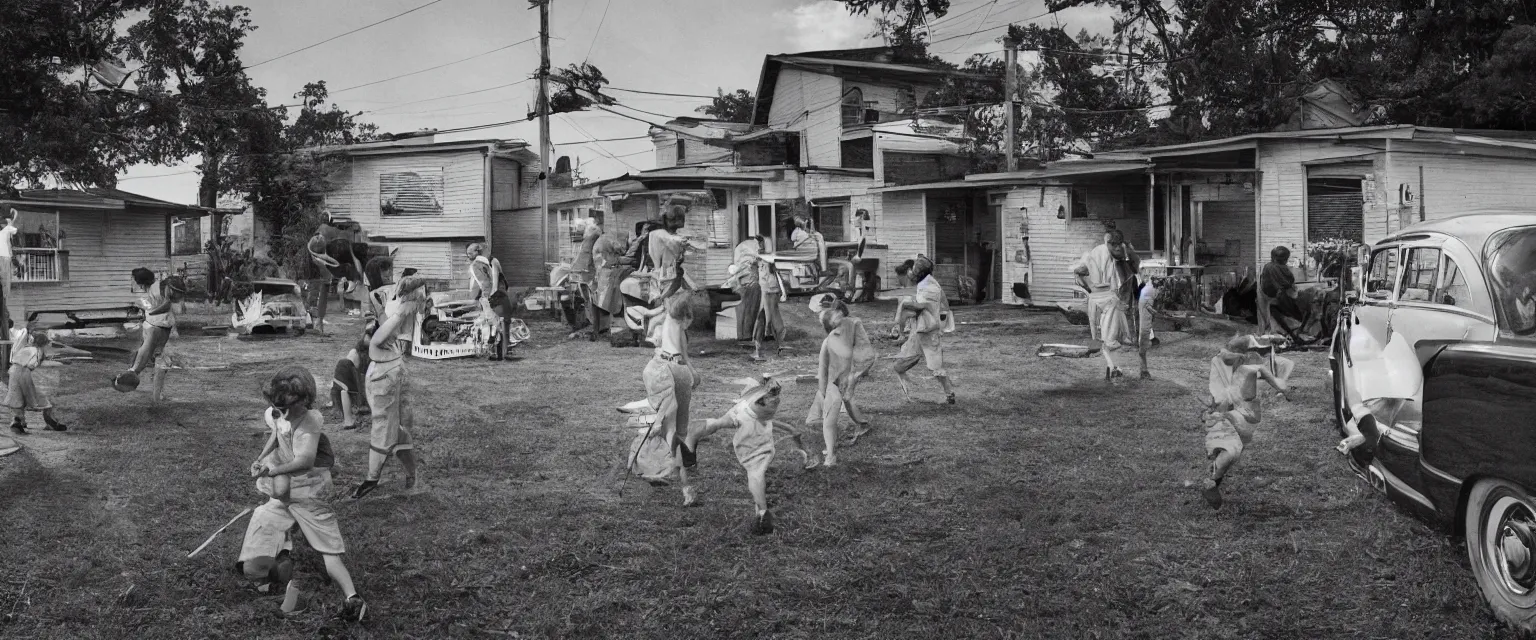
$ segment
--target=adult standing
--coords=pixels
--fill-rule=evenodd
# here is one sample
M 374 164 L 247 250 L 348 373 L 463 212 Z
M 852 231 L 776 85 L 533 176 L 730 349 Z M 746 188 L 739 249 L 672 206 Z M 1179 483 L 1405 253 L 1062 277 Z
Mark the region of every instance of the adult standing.
M 757 276 L 760 294 L 758 316 L 753 334 L 754 352 L 752 358 L 755 362 L 763 360 L 762 345 L 767 335 L 771 331 L 776 343 L 776 353 L 782 352 L 786 335 L 785 327 L 779 307 L 783 293 L 783 286 L 774 262 L 774 248 L 771 240 L 764 238 L 762 254 L 757 258 Z
M 393 262 L 391 257 L 385 256 L 377 256 L 369 260 L 365 268 L 365 277 L 369 294 L 368 299 L 369 307 L 366 313 L 380 319 L 385 316 L 382 300 L 387 300 L 390 292 L 381 291 L 392 283 Z
M 0 228 L 0 293 L 4 293 L 0 300 L 3 305 L 6 316 L 7 324 L 5 328 L 7 332 L 18 316 L 25 319 L 21 304 L 12 297 L 12 283 L 15 270 L 13 244 L 15 237 L 19 231 L 15 224 L 19 214 L 16 209 L 10 208 L 5 216 L 3 228 Z
M 652 302 L 657 307 L 665 307 L 674 296 L 689 296 L 696 288 L 684 271 L 683 262 L 689 247 L 689 239 L 680 233 L 686 222 L 686 207 L 681 204 L 671 203 L 662 217 L 660 228 L 650 231 L 644 239 L 652 264 Z M 653 316 L 648 320 L 646 336 L 654 342 L 656 338 L 655 333 L 662 323 L 660 316 Z
M 597 275 L 597 259 L 595 255 L 596 245 L 603 233 L 595 218 L 588 218 L 584 221 L 582 241 L 576 252 L 569 274 L 570 281 L 576 285 L 579 297 L 584 302 L 589 328 L 589 341 L 595 341 L 601 332 L 600 322 L 603 318 L 603 313 L 597 308 L 595 283 Z
M 595 273 L 593 299 L 588 302 L 594 316 L 594 341 L 599 332 L 608 330 L 612 318 L 623 314 L 623 300 L 620 288 L 620 284 L 626 272 L 622 263 L 628 248 L 628 243 L 618 235 L 616 230 L 601 235 L 593 246 Z
M 1129 334 L 1125 288 L 1130 285 L 1120 261 L 1130 249 L 1124 245 L 1123 233 L 1118 230 L 1108 230 L 1103 237 L 1103 242 L 1086 252 L 1071 268 L 1079 283 L 1088 293 L 1088 312 L 1091 336 L 1102 344 L 1101 352 L 1106 362 L 1105 380 L 1124 376 L 1115 363 L 1112 353 L 1133 342 L 1134 334 Z M 1116 258 L 1117 250 L 1122 257 Z
M 307 277 L 308 295 L 314 302 L 316 311 L 314 324 L 318 333 L 324 334 L 324 323 L 329 301 L 330 289 L 333 277 L 331 269 L 340 267 L 340 263 L 329 255 L 328 241 L 321 227 L 316 229 L 315 234 L 308 240 L 306 247 L 310 258 L 308 279 Z
M 385 462 L 392 455 L 400 460 L 406 473 L 405 489 L 414 494 L 422 489 L 412 439 L 413 416 L 409 403 L 409 388 L 401 342 L 395 338 L 401 325 L 412 320 L 426 308 L 427 292 L 423 279 L 405 276 L 397 286 L 395 310 L 369 337 L 369 366 L 366 385 L 372 418 L 369 446 L 370 450 L 366 479 L 353 490 L 352 499 L 361 499 L 377 488 Z
M 739 295 L 739 302 L 736 308 L 736 334 L 739 340 L 754 339 L 761 302 L 761 288 L 758 282 L 758 258 L 763 249 L 762 238 L 754 235 L 735 246 L 733 257 L 733 262 L 730 268 L 731 274 L 724 285 Z
M 505 292 L 507 285 L 498 259 L 485 255 L 485 246 L 479 243 L 471 243 L 466 250 L 470 261 L 471 291 L 475 300 L 480 301 L 481 314 L 494 316 L 498 329 L 498 335 L 492 360 L 500 361 L 505 359 L 506 354 L 511 313 L 510 304 Z

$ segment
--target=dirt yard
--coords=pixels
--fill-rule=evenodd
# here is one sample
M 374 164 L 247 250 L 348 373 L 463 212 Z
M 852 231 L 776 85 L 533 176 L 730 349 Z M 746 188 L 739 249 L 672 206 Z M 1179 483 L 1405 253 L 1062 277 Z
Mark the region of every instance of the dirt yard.
M 300 579 L 317 595 L 309 613 L 280 617 L 277 596 L 259 593 L 232 572 L 244 521 L 191 561 L 185 555 L 241 509 L 262 502 L 245 470 L 264 444 L 260 382 L 282 365 L 303 364 L 323 383 L 356 335 L 356 318 L 326 336 L 249 340 L 185 335 L 174 344 L 186 361 L 167 387 L 176 403 L 153 408 L 145 391 L 120 395 L 107 384 L 127 354 L 103 350 L 104 361 L 51 368 L 43 378 L 71 431 L 18 437 L 26 449 L 0 461 L 0 635 L 21 638 L 393 637 L 610 638 L 1483 638 L 1503 635 L 1476 591 L 1461 544 L 1398 512 L 1354 478 L 1334 452 L 1325 360 L 1318 354 L 1301 354 L 1293 403 L 1271 403 L 1249 455 L 1226 484 L 1228 504 L 1214 513 L 1190 486 L 1204 471 L 1203 435 L 1196 420 L 1208 363 L 1224 335 L 1165 334 L 1152 364 L 1155 380 L 1104 383 L 1100 361 L 1035 357 L 1041 342 L 1085 342 L 1088 331 L 1053 315 L 998 308 L 963 308 L 947 353 L 960 404 L 947 407 L 935 383 L 906 403 L 886 360 L 860 394 L 878 429 L 843 454 L 841 468 L 802 471 L 797 456 L 781 455 L 769 477 L 778 532 L 759 537 L 748 534 L 751 500 L 724 433 L 700 449 L 700 506 L 684 510 L 677 487 L 657 489 L 615 471 L 630 436 L 614 407 L 645 396 L 639 374 L 650 350 L 565 340 L 562 325 L 531 319 L 534 341 L 517 349 L 518 362 L 411 362 L 426 495 L 399 497 L 400 467 L 392 461 L 377 498 L 337 503 L 352 573 L 370 606 L 369 620 L 357 626 L 332 620 L 340 595 L 323 581 L 319 558 L 299 544 Z M 758 369 L 740 346 L 697 336 L 694 359 L 707 380 L 694 397 L 695 419 L 723 414 L 736 390 L 724 381 L 765 370 L 811 373 L 820 336 L 799 300 L 790 305 L 797 330 L 785 357 Z M 339 431 L 340 418 L 328 413 L 326 429 L 338 450 L 339 486 L 349 491 L 366 469 L 366 435 Z M 790 384 L 780 416 L 799 425 L 814 391 L 810 384 Z M 884 330 L 889 307 L 864 305 L 854 311 Z

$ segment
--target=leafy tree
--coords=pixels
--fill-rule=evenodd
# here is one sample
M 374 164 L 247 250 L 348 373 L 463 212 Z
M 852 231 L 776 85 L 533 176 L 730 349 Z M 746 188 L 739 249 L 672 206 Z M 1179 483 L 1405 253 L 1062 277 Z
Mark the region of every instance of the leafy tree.
M 132 92 L 92 87 L 88 69 L 100 62 L 110 62 L 123 41 L 114 28 L 128 13 L 150 6 L 151 0 L 8 0 L 0 3 L 0 186 L 51 179 L 62 183 L 113 184 L 115 174 L 140 161 L 168 161 L 149 141 L 162 137 L 157 128 L 165 118 Z
M 745 89 L 739 89 L 727 95 L 722 88 L 717 88 L 717 94 L 710 105 L 700 107 L 695 110 L 725 122 L 747 123 L 751 121 L 756 102 L 754 94 L 750 91 Z

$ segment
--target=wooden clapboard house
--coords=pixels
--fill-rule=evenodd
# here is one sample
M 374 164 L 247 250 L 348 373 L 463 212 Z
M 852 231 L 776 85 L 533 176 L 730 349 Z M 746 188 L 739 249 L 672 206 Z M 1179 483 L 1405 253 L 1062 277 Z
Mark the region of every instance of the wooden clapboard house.
M 132 268 L 147 267 L 162 275 L 170 275 L 183 259 L 173 254 L 178 227 L 189 227 L 214 211 L 168 202 L 116 189 L 81 189 L 22 190 L 17 199 L 0 199 L 0 210 L 14 208 L 19 214 L 13 252 L 22 266 L 14 272 L 12 299 L 6 301 L 13 319 L 38 321 L 48 325 L 56 321 L 98 321 L 121 320 L 139 315 L 135 304 L 143 293 L 137 290 L 131 278 Z

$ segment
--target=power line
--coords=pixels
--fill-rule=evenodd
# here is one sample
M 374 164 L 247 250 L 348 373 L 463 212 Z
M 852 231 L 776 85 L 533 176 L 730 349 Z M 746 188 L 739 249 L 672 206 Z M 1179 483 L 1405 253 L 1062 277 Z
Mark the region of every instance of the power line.
M 487 92 L 519 85 L 533 80 L 533 78 L 526 78 L 526 79 L 515 82 L 477 90 L 454 94 L 447 95 L 401 103 L 387 108 L 394 108 L 426 102 Z M 373 111 L 365 111 L 362 113 L 373 113 Z
M 667 97 L 692 98 L 714 100 L 719 96 L 707 95 L 645 91 L 614 87 L 610 86 L 608 89 L 616 91 L 639 94 L 660 96 Z
M 343 92 L 379 84 L 390 81 L 436 70 L 509 49 L 536 40 L 538 36 L 523 40 L 488 51 L 464 58 L 432 67 L 362 84 L 349 87 L 330 92 L 332 95 Z
M 188 174 L 199 173 L 199 170 L 188 170 L 184 171 L 162 174 L 126 177 L 117 179 L 118 182 L 130 180 L 147 179 L 161 178 Z
M 600 34 L 606 19 L 606 16 L 611 6 L 611 0 L 606 0 L 604 10 L 602 16 L 598 25 L 589 44 L 589 50 L 584 58 L 584 62 L 590 59 L 591 53 Z
M 1051 10 L 1041 14 L 1018 20 L 1011 21 L 1010 24 L 1006 24 L 975 30 L 968 33 L 954 35 L 949 37 L 935 40 L 929 43 L 930 45 L 957 39 L 964 37 L 968 37 L 982 33 L 1012 26 L 1011 22 L 1029 22 L 1041 18 L 1055 14 L 1057 10 Z
M 599 152 L 635 171 L 640 171 L 637 167 L 615 156 L 599 143 L 593 143 Z M 578 124 L 575 120 L 564 114 L 560 114 L 562 119 L 582 133 L 595 140 L 597 138 Z
M 578 144 L 604 142 L 625 141 L 646 139 L 647 141 L 652 137 L 648 135 L 636 136 L 590 140 L 585 140 L 580 142 L 562 143 L 557 142 L 552 144 L 559 146 L 570 146 Z
M 942 26 L 947 26 L 954 23 L 961 18 L 985 7 L 990 6 L 995 6 L 997 0 L 988 0 L 964 12 L 957 14 L 949 14 L 927 25 L 931 28 Z
M 988 6 L 988 10 L 980 23 L 978 23 L 977 28 L 985 27 L 991 16 L 992 10 L 995 6 L 995 0 Z M 963 49 L 968 45 L 972 37 L 968 35 L 961 45 L 954 50 L 950 51 L 951 54 Z
M 344 37 L 379 25 L 442 2 L 444 0 L 433 0 L 424 4 L 401 13 L 321 41 L 257 63 L 246 66 L 243 69 L 250 69 L 262 65 L 308 50 Z

